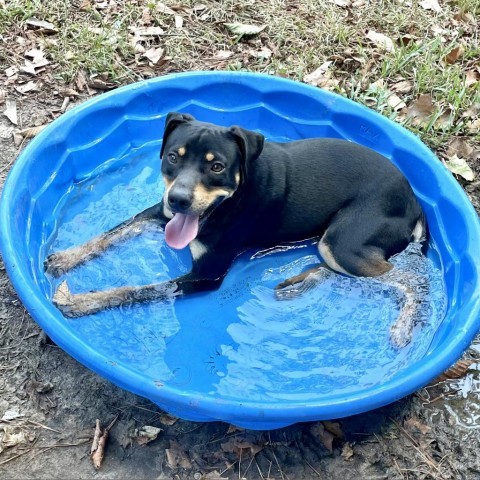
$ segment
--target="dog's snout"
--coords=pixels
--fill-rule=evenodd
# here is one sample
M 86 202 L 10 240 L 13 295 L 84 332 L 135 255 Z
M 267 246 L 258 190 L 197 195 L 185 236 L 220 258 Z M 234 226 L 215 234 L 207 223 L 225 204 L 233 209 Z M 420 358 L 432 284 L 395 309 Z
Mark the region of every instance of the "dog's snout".
M 193 201 L 193 197 L 192 193 L 185 189 L 172 189 L 168 195 L 168 203 L 170 208 L 174 211 L 180 212 L 184 212 L 188 210 L 191 206 Z

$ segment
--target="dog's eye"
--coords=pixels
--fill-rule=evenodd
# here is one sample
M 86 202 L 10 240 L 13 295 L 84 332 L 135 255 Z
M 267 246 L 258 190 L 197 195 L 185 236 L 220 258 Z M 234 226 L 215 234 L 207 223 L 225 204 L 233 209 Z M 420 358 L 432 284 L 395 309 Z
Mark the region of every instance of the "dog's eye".
M 212 164 L 211 169 L 214 173 L 221 173 L 224 169 L 225 171 L 225 166 L 221 163 L 220 162 L 216 162 Z
M 173 164 L 177 163 L 177 159 L 175 154 L 171 153 L 170 152 L 167 156 L 168 161 L 172 164 Z

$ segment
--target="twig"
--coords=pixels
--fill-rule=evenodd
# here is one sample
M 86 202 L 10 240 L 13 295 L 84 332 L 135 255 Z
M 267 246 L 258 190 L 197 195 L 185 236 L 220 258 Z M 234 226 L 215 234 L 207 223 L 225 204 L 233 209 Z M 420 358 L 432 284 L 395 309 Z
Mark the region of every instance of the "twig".
M 435 470 L 441 476 L 439 477 L 445 480 L 448 480 L 448 478 L 444 476 L 443 472 L 439 468 L 437 463 L 429 454 L 424 452 L 419 448 L 420 446 L 419 442 L 413 437 L 394 419 L 390 418 L 391 421 L 396 425 L 398 430 L 409 440 L 414 448 L 429 466 Z
M 100 425 L 100 422 L 97 418 L 96 423 L 95 431 L 90 454 L 94 467 L 98 470 L 101 466 L 104 457 L 106 444 L 110 430 L 118 419 L 118 415 L 116 415 L 109 425 L 105 428 L 103 432 Z
M 44 429 L 52 431 L 59 434 L 63 434 L 63 432 L 56 430 L 52 428 L 48 427 L 44 425 L 29 419 L 27 421 L 32 424 L 39 427 L 44 428 Z

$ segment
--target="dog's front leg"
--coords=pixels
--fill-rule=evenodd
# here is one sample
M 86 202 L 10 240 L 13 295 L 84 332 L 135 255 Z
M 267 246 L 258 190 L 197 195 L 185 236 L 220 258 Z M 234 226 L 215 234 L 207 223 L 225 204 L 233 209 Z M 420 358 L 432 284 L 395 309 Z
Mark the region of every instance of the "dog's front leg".
M 44 267 L 47 272 L 55 277 L 58 277 L 77 266 L 90 260 L 98 256 L 108 248 L 113 245 L 139 235 L 151 221 L 156 221 L 162 226 L 169 220 L 164 216 L 162 204 L 160 203 L 143 211 L 137 215 L 106 232 L 90 240 L 84 244 L 62 251 L 56 252 L 48 256 L 44 263 Z
M 75 294 L 71 293 L 65 281 L 60 285 L 53 298 L 53 302 L 62 312 L 66 317 L 76 317 L 88 315 L 109 308 L 150 301 L 168 300 L 177 296 L 213 290 L 219 288 L 235 255 L 218 253 L 213 258 L 208 254 L 195 261 L 191 272 L 176 279 L 156 284 L 141 286 L 126 286 L 103 291 L 98 291 Z
M 128 286 L 115 288 L 109 290 L 72 294 L 69 289 L 66 280 L 59 286 L 53 298 L 53 302 L 62 312 L 67 317 L 78 317 L 92 314 L 110 308 L 152 301 L 168 300 L 180 295 L 217 289 L 221 285 L 223 278 L 198 278 L 190 273 L 174 280 L 160 283 L 141 286 Z

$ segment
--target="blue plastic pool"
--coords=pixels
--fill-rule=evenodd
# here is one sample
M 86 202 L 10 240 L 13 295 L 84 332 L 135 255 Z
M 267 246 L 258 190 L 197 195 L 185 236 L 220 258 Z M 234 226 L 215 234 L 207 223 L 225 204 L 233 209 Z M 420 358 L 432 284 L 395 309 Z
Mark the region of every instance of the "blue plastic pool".
M 366 411 L 392 402 L 423 386 L 452 364 L 469 345 L 480 326 L 480 230 L 478 216 L 454 178 L 417 137 L 385 118 L 345 98 L 299 83 L 260 74 L 220 72 L 196 72 L 163 77 L 130 85 L 92 99 L 66 113 L 38 135 L 19 156 L 5 184 L 0 210 L 2 254 L 11 280 L 30 314 L 57 344 L 83 364 L 122 387 L 147 398 L 173 414 L 186 419 L 202 421 L 222 420 L 251 429 L 277 428 L 301 421 L 337 418 Z M 270 139 L 281 141 L 312 137 L 341 137 L 373 148 L 392 160 L 408 177 L 427 215 L 431 233 L 427 267 L 433 292 L 410 346 L 398 352 L 389 347 L 386 325 L 393 320 L 397 307 L 390 294 L 372 284 L 359 285 L 340 275 L 308 291 L 301 299 L 279 302 L 271 295 L 275 283 L 317 261 L 315 250 L 309 244 L 255 258 L 252 251 L 237 260 L 220 290 L 195 297 L 113 310 L 78 319 L 67 319 L 50 303 L 58 281 L 43 274 L 43 261 L 47 253 L 81 243 L 160 200 L 162 191 L 158 156 L 165 117 L 170 110 L 188 112 L 202 120 L 224 125 L 236 124 L 263 132 Z M 151 231 L 110 251 L 104 256 L 67 274 L 66 278 L 73 292 L 168 279 L 188 270 L 191 262 L 188 251 L 175 252 L 165 245 L 162 232 Z M 441 289 L 446 291 L 446 302 L 442 304 Z

